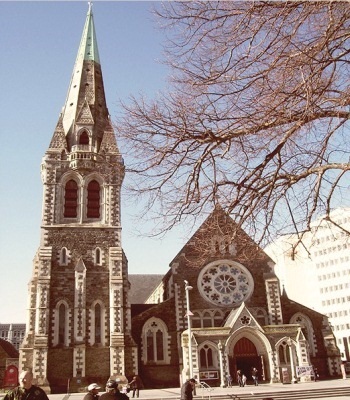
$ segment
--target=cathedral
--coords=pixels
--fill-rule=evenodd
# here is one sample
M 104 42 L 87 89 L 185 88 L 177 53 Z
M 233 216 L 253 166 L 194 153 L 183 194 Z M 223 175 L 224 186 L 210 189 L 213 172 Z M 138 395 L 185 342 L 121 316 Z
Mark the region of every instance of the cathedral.
M 128 379 L 138 373 L 147 388 L 173 387 L 192 376 L 213 386 L 225 386 L 228 375 L 234 376 L 239 368 L 250 379 L 252 366 L 258 369 L 260 381 L 275 382 L 312 379 L 313 368 L 317 368 L 321 377 L 337 377 L 340 373 L 340 359 L 331 328 L 325 316 L 290 300 L 285 292 L 281 293 L 273 262 L 235 222 L 217 205 L 211 214 L 170 263 L 170 267 L 150 297 L 154 303 L 131 304 L 127 258 L 123 251 L 121 237 L 121 188 L 124 176 L 124 166 L 107 108 L 92 11 L 90 4 L 65 103 L 41 165 L 43 200 L 40 242 L 33 264 L 33 272 L 29 285 L 27 331 L 20 350 L 19 368 L 31 369 L 38 384 L 51 393 L 82 391 L 89 383 L 96 382 L 103 387 L 109 377 Z

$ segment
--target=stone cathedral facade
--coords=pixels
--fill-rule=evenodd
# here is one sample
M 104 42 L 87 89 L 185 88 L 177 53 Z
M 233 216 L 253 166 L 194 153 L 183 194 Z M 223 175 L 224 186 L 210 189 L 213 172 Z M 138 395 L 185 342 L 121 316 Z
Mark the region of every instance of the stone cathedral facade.
M 20 368 L 31 368 L 39 384 L 57 391 L 67 387 L 67 376 L 70 380 L 71 390 L 76 385 L 80 386 L 92 379 L 104 381 L 110 376 L 131 374 L 135 372 L 136 347 L 131 337 L 131 329 L 127 261 L 121 246 L 120 192 L 124 174 L 123 160 L 118 149 L 107 107 L 92 13 L 90 5 L 87 16 L 66 100 L 48 149 L 43 158 L 41 169 L 43 188 L 43 202 L 40 245 L 34 259 L 33 273 L 29 286 L 29 307 L 26 336 L 20 352 Z
M 253 240 L 218 206 L 174 258 L 167 273 L 151 296 L 153 304 L 130 304 L 130 289 L 127 260 L 121 245 L 121 221 L 120 198 L 124 172 L 123 160 L 118 148 L 107 108 L 92 13 L 90 4 L 65 104 L 42 162 L 43 201 L 40 244 L 34 259 L 32 278 L 29 284 L 28 313 L 26 336 L 20 349 L 19 369 L 32 369 L 36 381 L 50 393 L 64 393 L 84 390 L 89 383 L 96 382 L 103 387 L 109 377 L 129 378 L 138 373 L 148 388 L 177 386 L 191 375 L 213 386 L 225 386 L 227 374 L 235 375 L 239 368 L 249 377 L 252 365 L 259 369 L 259 378 L 269 382 L 279 382 L 296 377 L 301 380 L 311 379 L 309 373 L 315 365 L 323 378 L 340 374 L 340 356 L 327 317 L 290 300 L 280 289 L 273 262 Z

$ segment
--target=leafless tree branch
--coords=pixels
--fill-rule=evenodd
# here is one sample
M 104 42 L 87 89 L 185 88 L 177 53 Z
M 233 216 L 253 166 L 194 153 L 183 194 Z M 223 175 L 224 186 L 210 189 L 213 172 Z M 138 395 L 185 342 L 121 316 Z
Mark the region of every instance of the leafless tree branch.
M 187 2 L 167 2 L 157 8 L 156 13 L 168 38 L 165 47 L 165 61 L 171 71 L 171 85 L 169 90 L 153 100 L 135 97 L 123 105 L 124 115 L 117 123 L 118 138 L 127 156 L 127 168 L 132 177 L 131 192 L 147 199 L 145 212 L 154 211 L 163 222 L 157 227 L 163 232 L 189 217 L 194 219 L 211 210 L 217 202 L 254 236 L 257 241 L 282 233 L 305 232 L 316 215 L 326 214 L 349 198 L 350 143 L 349 139 L 350 73 L 350 8 L 348 2 L 262 2 L 191 1 Z

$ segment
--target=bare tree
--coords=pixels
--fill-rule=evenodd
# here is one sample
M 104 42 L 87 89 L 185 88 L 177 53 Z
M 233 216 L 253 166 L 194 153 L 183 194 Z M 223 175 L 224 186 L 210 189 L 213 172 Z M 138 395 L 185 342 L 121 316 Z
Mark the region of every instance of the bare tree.
M 130 190 L 148 199 L 145 212 L 154 212 L 163 219 L 158 231 L 169 229 L 188 216 L 194 218 L 213 209 L 213 204 L 217 202 L 258 241 L 280 233 L 302 233 L 309 229 L 313 218 L 322 214 L 328 215 L 333 207 L 349 204 L 350 137 L 349 133 L 350 77 L 350 8 L 348 2 L 323 1 L 285 2 L 186 1 L 165 3 L 156 10 L 168 38 L 165 47 L 165 59 L 172 72 L 169 90 L 155 99 L 133 98 L 124 107 L 124 116 L 117 124 L 118 136 L 128 160 L 127 171 L 133 175 Z

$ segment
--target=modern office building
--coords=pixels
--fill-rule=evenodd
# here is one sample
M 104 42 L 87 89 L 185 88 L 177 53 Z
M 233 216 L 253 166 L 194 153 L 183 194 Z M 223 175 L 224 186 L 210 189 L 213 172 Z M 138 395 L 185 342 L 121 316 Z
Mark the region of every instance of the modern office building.
M 290 298 L 300 302 L 328 316 L 337 340 L 337 344 L 341 352 L 341 356 L 344 361 L 350 361 L 350 235 L 350 208 L 338 208 L 331 213 L 330 218 L 333 223 L 322 217 L 313 222 L 311 231 L 305 234 L 302 243 L 297 246 L 296 250 L 293 255 L 292 247 L 296 244 L 298 239 L 296 235 L 284 236 L 267 246 L 265 250 L 276 263 L 275 271 Z

